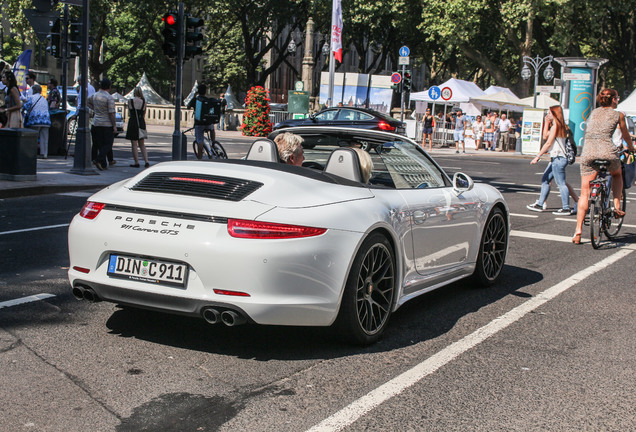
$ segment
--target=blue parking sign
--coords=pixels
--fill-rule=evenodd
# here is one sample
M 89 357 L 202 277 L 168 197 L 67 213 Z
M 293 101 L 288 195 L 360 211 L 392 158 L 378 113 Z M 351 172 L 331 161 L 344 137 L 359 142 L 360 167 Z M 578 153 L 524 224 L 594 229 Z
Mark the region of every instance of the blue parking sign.
M 429 97 L 433 100 L 437 100 L 440 96 L 441 95 L 441 91 L 439 87 L 437 86 L 433 86 L 429 88 L 428 93 Z

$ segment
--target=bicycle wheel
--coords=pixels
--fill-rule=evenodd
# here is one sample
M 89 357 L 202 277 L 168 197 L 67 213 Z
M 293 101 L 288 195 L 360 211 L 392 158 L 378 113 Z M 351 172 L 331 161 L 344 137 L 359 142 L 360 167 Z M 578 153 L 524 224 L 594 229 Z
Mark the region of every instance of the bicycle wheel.
M 193 141 L 192 145 L 192 149 L 195 156 L 195 157 L 199 158 L 197 156 L 197 141 L 195 141 L 197 140 Z
M 602 193 L 596 196 L 597 197 L 590 200 L 590 237 L 592 245 L 594 249 L 598 249 L 602 238 L 603 222 L 603 213 L 604 194 Z
M 613 240 L 617 235 L 621 229 L 624 218 L 614 218 L 613 211 L 614 206 L 613 201 L 614 196 L 610 189 L 607 210 L 604 227 L 604 232 L 608 238 Z M 620 201 L 620 210 L 626 211 L 626 192 L 624 188 L 622 190 L 622 198 Z
M 203 143 L 203 152 L 206 156 L 207 154 L 208 159 L 212 159 L 214 158 L 214 154 L 211 147 L 211 141 L 209 138 L 205 137 Z
M 212 149 L 214 153 L 215 153 L 217 158 L 223 159 L 227 159 L 228 157 L 226 152 L 224 148 L 221 144 L 221 143 L 217 141 L 213 141 L 212 145 Z

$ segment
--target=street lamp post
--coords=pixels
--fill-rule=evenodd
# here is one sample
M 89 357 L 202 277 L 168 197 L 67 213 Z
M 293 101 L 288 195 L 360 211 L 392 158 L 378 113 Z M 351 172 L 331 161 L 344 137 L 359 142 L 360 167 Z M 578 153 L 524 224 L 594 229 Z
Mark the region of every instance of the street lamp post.
M 524 66 L 521 71 L 521 77 L 525 80 L 530 79 L 532 72 L 528 65 L 533 66 L 534 72 L 534 100 L 533 107 L 536 108 L 537 92 L 536 90 L 538 85 L 538 73 L 542 66 L 547 63 L 549 65 L 544 70 L 544 77 L 546 81 L 551 81 L 554 76 L 554 70 L 551 65 L 551 61 L 553 60 L 553 56 L 551 55 L 541 58 L 537 55 L 535 59 L 528 56 L 523 57 Z

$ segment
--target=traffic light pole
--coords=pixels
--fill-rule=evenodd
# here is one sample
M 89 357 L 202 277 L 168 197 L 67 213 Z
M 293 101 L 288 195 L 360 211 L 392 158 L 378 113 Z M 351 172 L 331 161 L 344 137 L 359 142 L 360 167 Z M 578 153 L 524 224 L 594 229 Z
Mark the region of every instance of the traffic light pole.
M 82 31 L 81 33 L 82 45 L 80 61 L 80 73 L 82 77 L 82 81 L 80 86 L 81 104 L 79 108 L 78 124 L 75 148 L 74 165 L 70 172 L 74 174 L 87 175 L 94 175 L 99 174 L 91 167 L 91 146 L 90 131 L 88 127 L 87 90 L 87 85 L 89 81 L 88 72 L 88 47 L 90 18 L 89 9 L 89 0 L 82 0 Z
M 176 72 L 175 97 L 175 129 L 172 138 L 172 160 L 180 160 L 185 159 L 186 147 L 182 142 L 182 135 L 180 129 L 182 89 L 182 74 L 184 54 L 184 6 L 183 2 L 179 2 L 178 12 L 177 47 Z

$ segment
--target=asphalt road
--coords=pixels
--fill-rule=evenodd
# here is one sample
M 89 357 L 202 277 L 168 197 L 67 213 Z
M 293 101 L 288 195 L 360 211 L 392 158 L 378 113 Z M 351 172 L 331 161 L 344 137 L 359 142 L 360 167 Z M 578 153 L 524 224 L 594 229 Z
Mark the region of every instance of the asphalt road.
M 528 212 L 524 206 L 537 198 L 543 164 L 529 166 L 529 159 L 488 156 L 437 156 L 437 160 L 450 173 L 463 170 L 478 181 L 491 183 L 503 191 L 512 211 L 512 232 L 506 267 L 498 284 L 484 291 L 462 281 L 420 297 L 401 307 L 393 316 L 383 339 L 372 347 L 358 348 L 340 344 L 327 329 L 254 326 L 211 326 L 200 320 L 118 307 L 111 304 L 78 302 L 71 294 L 66 276 L 67 264 L 66 226 L 91 192 L 83 191 L 0 200 L 0 391 L 0 431 L 302 431 L 306 430 L 399 431 L 534 431 L 619 431 L 636 430 L 636 340 L 631 333 L 636 326 L 636 295 L 632 274 L 636 236 L 636 213 L 629 211 L 619 241 L 594 251 L 588 241 L 577 247 L 570 243 L 575 218 Z M 249 144 L 237 141 L 226 146 L 231 154 L 244 154 Z M 568 168 L 569 181 L 578 188 L 578 166 Z M 555 186 L 548 203 L 553 210 L 561 203 Z M 636 201 L 636 189 L 628 197 Z

